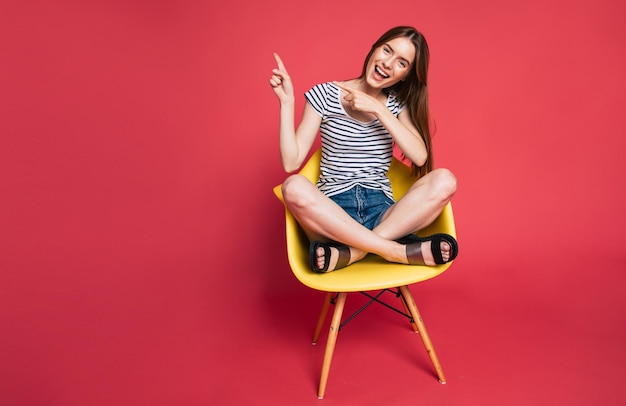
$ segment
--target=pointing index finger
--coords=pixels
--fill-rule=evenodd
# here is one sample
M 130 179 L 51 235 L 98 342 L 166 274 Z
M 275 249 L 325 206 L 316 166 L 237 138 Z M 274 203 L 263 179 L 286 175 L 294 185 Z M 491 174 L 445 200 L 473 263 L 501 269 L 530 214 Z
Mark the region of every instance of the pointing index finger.
M 274 53 L 274 57 L 276 61 L 277 65 L 279 69 L 286 72 L 286 68 L 285 68 L 284 64 L 281 59 L 277 53 Z
M 333 80 L 333 84 L 334 84 L 341 89 L 347 92 L 348 93 L 353 93 L 354 89 L 351 88 L 340 82 L 334 81 Z

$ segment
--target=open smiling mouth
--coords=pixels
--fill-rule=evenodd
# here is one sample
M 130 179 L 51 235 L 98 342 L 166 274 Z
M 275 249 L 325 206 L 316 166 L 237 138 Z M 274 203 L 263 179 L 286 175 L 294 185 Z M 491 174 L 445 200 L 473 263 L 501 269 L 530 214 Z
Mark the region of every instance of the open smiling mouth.
M 381 70 L 378 66 L 375 66 L 375 71 L 382 77 L 386 79 L 389 78 L 389 75 L 388 75 Z

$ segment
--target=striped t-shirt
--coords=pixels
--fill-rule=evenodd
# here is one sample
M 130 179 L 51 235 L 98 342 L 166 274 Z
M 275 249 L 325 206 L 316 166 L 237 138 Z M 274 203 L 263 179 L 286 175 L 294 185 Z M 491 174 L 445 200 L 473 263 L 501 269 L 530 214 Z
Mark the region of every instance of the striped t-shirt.
M 352 188 L 357 185 L 364 187 L 383 191 L 386 195 L 393 199 L 390 182 L 387 176 L 393 153 L 393 144 L 391 136 L 377 118 L 367 123 L 356 120 L 348 115 L 341 104 L 340 90 L 334 83 L 330 82 L 316 85 L 305 94 L 306 99 L 317 113 L 322 117 L 320 129 L 322 145 L 322 154 L 320 168 L 320 175 L 317 185 L 320 190 L 328 196 L 339 194 Z M 403 108 L 392 93 L 387 99 L 386 106 L 397 118 Z

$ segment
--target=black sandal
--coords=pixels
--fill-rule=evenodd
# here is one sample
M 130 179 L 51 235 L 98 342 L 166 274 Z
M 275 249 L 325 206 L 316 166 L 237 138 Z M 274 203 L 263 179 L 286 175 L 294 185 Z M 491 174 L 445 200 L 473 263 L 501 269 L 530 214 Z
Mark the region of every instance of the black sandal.
M 350 258 L 350 250 L 348 246 L 342 244 L 330 243 L 324 243 L 317 241 L 310 242 L 309 253 L 309 264 L 312 271 L 318 273 L 324 273 L 328 272 L 329 263 L 331 254 L 331 248 L 335 248 L 338 250 L 339 254 L 338 260 L 334 270 L 340 269 L 345 267 L 349 264 Z M 324 267 L 320 269 L 317 265 L 317 257 L 318 259 L 317 250 L 321 247 L 324 251 Z
M 432 254 L 436 264 L 444 264 L 452 261 L 458 256 L 458 245 L 456 240 L 451 235 L 445 234 L 435 234 L 424 238 L 411 235 L 410 242 L 406 244 L 406 252 L 408 261 L 410 265 L 425 265 L 422 253 L 421 247 L 421 243 L 430 241 Z M 447 262 L 443 260 L 440 244 L 441 242 L 445 242 L 449 244 L 450 248 L 450 257 Z

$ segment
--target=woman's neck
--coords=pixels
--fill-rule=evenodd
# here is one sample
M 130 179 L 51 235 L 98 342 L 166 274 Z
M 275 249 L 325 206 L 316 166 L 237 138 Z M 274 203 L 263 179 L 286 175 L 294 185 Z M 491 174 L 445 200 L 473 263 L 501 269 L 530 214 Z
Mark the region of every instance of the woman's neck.
M 369 86 L 364 78 L 358 78 L 347 81 L 348 85 L 367 94 L 372 97 L 377 99 L 381 98 L 382 89 L 376 88 Z

